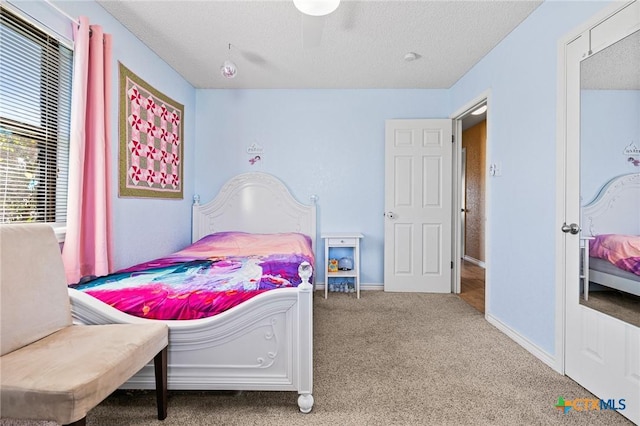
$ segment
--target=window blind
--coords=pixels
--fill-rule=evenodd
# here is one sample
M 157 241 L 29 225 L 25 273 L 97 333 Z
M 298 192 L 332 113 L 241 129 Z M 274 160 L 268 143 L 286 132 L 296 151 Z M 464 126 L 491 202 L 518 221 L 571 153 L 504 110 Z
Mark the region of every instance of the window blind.
M 66 222 L 71 97 L 73 64 L 73 51 L 50 36 L 4 8 L 0 8 L 0 222 L 45 222 L 62 224 Z

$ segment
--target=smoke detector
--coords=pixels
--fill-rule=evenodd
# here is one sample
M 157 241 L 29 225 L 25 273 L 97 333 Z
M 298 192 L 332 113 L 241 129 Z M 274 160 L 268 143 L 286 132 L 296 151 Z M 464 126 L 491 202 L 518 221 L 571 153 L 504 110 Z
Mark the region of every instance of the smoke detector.
M 409 52 L 405 54 L 404 59 L 407 62 L 411 62 L 416 60 L 420 57 L 417 53 L 413 52 Z

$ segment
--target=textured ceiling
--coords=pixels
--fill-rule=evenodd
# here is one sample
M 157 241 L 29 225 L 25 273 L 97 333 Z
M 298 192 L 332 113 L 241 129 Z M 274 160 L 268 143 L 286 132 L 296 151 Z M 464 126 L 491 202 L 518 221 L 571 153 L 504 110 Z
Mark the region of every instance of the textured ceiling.
M 324 18 L 304 18 L 291 1 L 180 1 L 98 0 L 99 4 L 153 50 L 196 88 L 417 88 L 448 89 L 531 13 L 542 2 L 525 0 L 507 1 L 355 1 L 343 0 L 337 10 Z M 304 20 L 322 24 L 323 30 L 320 42 L 315 47 L 303 46 L 302 33 Z M 224 79 L 220 73 L 220 67 L 229 54 L 239 69 L 235 79 Z M 406 62 L 403 57 L 409 52 L 418 53 L 418 60 Z
M 581 64 L 581 88 L 586 89 L 632 90 L 640 90 L 640 30 L 585 59 Z

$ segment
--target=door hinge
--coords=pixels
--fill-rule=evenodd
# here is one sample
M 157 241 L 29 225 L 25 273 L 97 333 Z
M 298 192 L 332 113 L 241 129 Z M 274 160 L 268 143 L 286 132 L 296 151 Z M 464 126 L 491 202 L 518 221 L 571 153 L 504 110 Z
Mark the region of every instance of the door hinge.
M 451 261 L 451 269 L 455 268 L 454 267 L 454 263 L 455 262 Z
M 453 143 L 455 143 L 455 135 L 452 134 L 451 141 Z

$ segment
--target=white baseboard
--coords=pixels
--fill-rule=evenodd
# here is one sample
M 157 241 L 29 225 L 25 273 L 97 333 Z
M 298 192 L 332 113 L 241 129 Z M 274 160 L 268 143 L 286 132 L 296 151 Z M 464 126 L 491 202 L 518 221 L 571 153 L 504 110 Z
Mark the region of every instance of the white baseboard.
M 470 256 L 466 255 L 464 255 L 463 258 L 463 260 L 474 264 L 483 268 L 487 267 L 486 266 L 485 262 L 483 261 L 478 260 Z
M 384 285 L 382 284 L 361 284 L 361 290 L 369 290 L 380 291 L 384 290 Z
M 557 368 L 555 357 L 554 357 L 511 328 L 489 314 L 485 314 L 485 319 L 494 326 L 529 352 L 534 356 L 554 370 L 562 374 Z

